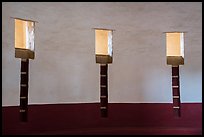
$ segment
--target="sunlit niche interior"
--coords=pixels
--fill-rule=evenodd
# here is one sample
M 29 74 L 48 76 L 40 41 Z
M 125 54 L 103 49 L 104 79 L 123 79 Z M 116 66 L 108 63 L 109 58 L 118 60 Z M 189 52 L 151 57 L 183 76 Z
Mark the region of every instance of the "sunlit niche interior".
M 96 29 L 95 32 L 95 54 L 98 55 L 107 55 L 112 56 L 112 30 L 106 30 L 100 29 Z
M 167 51 L 166 55 L 169 56 L 180 56 L 184 58 L 184 33 L 180 32 L 168 32 L 170 33 L 166 33 L 166 50 L 167 48 L 166 52 Z
M 35 23 L 32 21 L 23 20 L 19 19 L 15 19 L 15 57 L 18 58 L 29 58 L 34 59 L 34 31 Z

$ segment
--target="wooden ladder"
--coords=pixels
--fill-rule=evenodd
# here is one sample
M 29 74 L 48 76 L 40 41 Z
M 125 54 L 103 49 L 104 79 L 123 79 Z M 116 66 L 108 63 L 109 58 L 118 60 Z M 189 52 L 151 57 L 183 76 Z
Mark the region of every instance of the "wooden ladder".
M 100 64 L 100 103 L 101 117 L 107 117 L 108 115 L 108 72 L 107 74 L 108 68 L 108 64 Z
M 29 73 L 28 75 L 29 69 L 29 59 L 21 59 L 21 73 L 20 88 L 20 119 L 22 122 L 26 122 L 27 120 L 28 100 L 28 85 Z
M 181 108 L 180 103 L 180 91 L 179 76 L 179 65 L 177 66 L 172 66 L 172 87 L 173 101 L 173 105 L 174 115 L 180 117 L 181 115 L 181 111 L 180 113 Z

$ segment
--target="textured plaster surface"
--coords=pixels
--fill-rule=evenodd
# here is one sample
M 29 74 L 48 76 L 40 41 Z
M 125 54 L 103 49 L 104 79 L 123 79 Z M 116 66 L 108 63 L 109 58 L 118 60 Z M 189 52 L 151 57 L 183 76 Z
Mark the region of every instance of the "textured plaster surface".
M 132 2 L 110 2 L 106 3 L 94 2 L 57 2 L 53 3 L 43 2 L 38 3 L 28 2 L 2 2 L 2 105 L 5 106 L 19 105 L 20 85 L 20 59 L 15 58 L 14 37 L 14 21 L 11 17 L 16 17 L 38 21 L 35 32 L 35 60 L 30 60 L 29 73 L 29 104 L 77 103 L 100 102 L 99 91 L 99 65 L 95 61 L 95 41 L 94 28 L 101 28 L 114 29 L 113 36 L 113 63 L 109 65 L 108 71 L 109 83 L 109 102 L 116 103 L 168 103 L 172 102 L 171 76 L 171 66 L 167 66 L 166 57 L 165 32 L 174 31 L 186 31 L 184 38 L 185 43 L 184 56 L 184 65 L 180 67 L 180 80 L 181 102 L 202 102 L 202 3 L 196 2 L 177 2 L 173 3 L 169 2 Z

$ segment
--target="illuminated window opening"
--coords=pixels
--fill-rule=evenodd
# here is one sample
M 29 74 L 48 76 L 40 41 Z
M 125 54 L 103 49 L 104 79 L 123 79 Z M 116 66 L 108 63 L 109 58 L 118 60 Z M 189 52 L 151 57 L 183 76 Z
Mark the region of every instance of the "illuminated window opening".
M 15 56 L 16 58 L 29 59 L 34 59 L 34 49 L 35 51 L 34 44 L 34 32 L 35 22 L 31 21 L 24 20 L 20 19 L 15 19 Z
M 184 33 L 182 32 L 167 32 L 166 35 L 166 52 L 167 60 L 167 64 L 172 65 L 183 65 L 184 63 Z
M 112 49 L 112 36 L 113 30 L 101 29 L 95 29 L 95 49 L 96 59 L 96 63 L 112 63 L 113 50 Z

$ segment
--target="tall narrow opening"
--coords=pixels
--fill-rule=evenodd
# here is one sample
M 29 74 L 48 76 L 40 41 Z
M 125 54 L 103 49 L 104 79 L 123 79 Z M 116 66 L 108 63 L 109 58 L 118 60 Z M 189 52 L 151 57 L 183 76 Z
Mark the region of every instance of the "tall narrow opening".
M 34 30 L 35 22 L 31 21 L 28 21 L 20 19 L 15 19 L 15 57 L 17 58 L 30 59 L 34 59 L 34 41 Z
M 172 65 L 183 65 L 184 63 L 184 33 L 182 32 L 167 32 L 166 35 L 166 52 L 167 60 L 167 64 Z
M 102 29 L 95 29 L 95 49 L 96 59 L 96 63 L 112 63 L 112 58 L 113 54 L 112 47 L 112 30 Z

